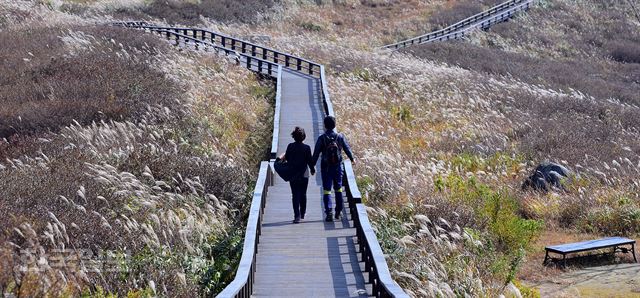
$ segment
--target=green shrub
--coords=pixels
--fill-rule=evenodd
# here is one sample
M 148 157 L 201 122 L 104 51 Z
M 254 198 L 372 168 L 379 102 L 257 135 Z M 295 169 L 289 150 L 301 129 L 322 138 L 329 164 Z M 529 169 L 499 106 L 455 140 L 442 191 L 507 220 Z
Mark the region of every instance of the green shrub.
M 323 31 L 323 27 L 317 24 L 310 22 L 304 22 L 300 24 L 300 28 L 301 27 L 305 30 L 309 31 L 318 32 Z
M 395 106 L 391 108 L 391 112 L 395 119 L 409 126 L 414 119 L 414 117 L 411 111 L 411 108 L 405 105 L 401 105 L 399 106 Z
M 489 219 L 489 229 L 495 238 L 499 247 L 504 251 L 510 253 L 514 253 L 523 248 L 528 248 L 530 244 L 540 233 L 543 226 L 542 221 L 524 219 L 518 216 L 518 205 L 516 199 L 503 192 L 491 192 L 485 203 L 485 210 L 482 216 Z
M 540 298 L 541 296 L 540 292 L 537 288 L 527 286 L 523 284 L 519 281 L 515 279 L 514 284 L 519 290 L 523 298 Z
M 594 209 L 587 213 L 580 226 L 584 230 L 588 232 L 611 235 L 626 235 L 640 232 L 640 207 L 634 202 L 627 198 L 621 198 L 616 202 L 614 202 L 613 206 L 605 206 Z
M 515 275 L 532 243 L 539 235 L 543 227 L 542 221 L 524 219 L 519 216 L 519 205 L 517 200 L 506 190 L 495 191 L 488 186 L 479 182 L 473 177 L 467 179 L 457 175 L 450 175 L 445 178 L 437 176 L 434 182 L 438 192 L 445 193 L 448 200 L 453 204 L 462 204 L 473 210 L 476 222 L 476 226 L 473 234 L 480 235 L 487 234 L 483 237 L 484 248 L 476 251 L 478 258 L 487 260 L 487 265 L 495 279 L 506 284 L 514 279 Z

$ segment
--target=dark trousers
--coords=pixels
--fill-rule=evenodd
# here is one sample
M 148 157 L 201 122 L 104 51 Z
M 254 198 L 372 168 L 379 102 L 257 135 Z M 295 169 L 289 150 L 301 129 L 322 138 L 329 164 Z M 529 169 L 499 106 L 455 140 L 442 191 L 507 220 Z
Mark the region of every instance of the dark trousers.
M 331 213 L 331 191 L 332 185 L 335 192 L 335 211 L 338 215 L 343 209 L 343 196 L 342 181 L 343 177 L 342 164 L 339 164 L 334 166 L 326 166 L 321 169 L 323 189 L 323 201 L 326 214 Z
M 301 178 L 294 180 L 290 181 L 290 185 L 292 194 L 292 202 L 294 213 L 295 218 L 299 218 L 306 214 L 307 196 L 306 196 L 309 178 Z

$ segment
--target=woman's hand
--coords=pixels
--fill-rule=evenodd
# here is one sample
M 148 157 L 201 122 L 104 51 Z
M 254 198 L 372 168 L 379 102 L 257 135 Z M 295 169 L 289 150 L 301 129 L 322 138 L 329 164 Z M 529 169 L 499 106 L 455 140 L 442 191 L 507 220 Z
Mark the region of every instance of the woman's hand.
M 315 168 L 311 168 L 310 172 L 312 176 L 315 175 L 316 171 Z
M 285 160 L 286 158 L 285 154 L 287 153 L 284 153 L 282 154 L 278 157 L 280 160 Z

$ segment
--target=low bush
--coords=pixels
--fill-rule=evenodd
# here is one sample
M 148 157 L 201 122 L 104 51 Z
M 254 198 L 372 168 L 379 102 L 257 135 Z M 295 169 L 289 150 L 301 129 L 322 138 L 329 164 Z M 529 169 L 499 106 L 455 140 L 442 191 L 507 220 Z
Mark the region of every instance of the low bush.
M 533 242 L 539 235 L 543 226 L 541 221 L 520 218 L 518 201 L 507 190 L 495 191 L 475 178 L 466 178 L 452 173 L 445 177 L 436 177 L 434 183 L 436 191 L 427 198 L 422 198 L 414 203 L 398 205 L 379 201 L 380 195 L 372 195 L 368 203 L 380 207 L 371 213 L 384 251 L 392 256 L 391 261 L 393 267 L 398 266 L 411 271 L 396 274 L 397 279 L 406 289 L 415 290 L 417 286 L 423 290 L 414 292 L 424 296 L 432 296 L 442 292 L 441 296 L 457 295 L 461 296 L 472 293 L 500 293 L 502 286 L 512 282 Z M 444 287 L 443 283 L 452 287 Z
M 608 45 L 609 52 L 611 57 L 616 61 L 626 63 L 640 63 L 640 43 L 626 40 L 618 41 Z
M 640 207 L 637 202 L 632 199 L 620 197 L 617 202 L 613 202 L 590 210 L 580 222 L 580 228 L 586 232 L 608 235 L 619 235 L 623 236 L 635 234 L 640 232 Z
M 474 216 L 476 220 L 475 228 L 487 227 L 493 237 L 495 244 L 499 250 L 511 254 L 522 248 L 528 248 L 531 241 L 535 239 L 540 231 L 542 226 L 540 222 L 520 218 L 519 213 L 520 208 L 517 200 L 505 190 L 499 191 L 493 191 L 486 185 L 479 182 L 473 177 L 468 179 L 452 174 L 445 178 L 437 177 L 434 183 L 437 191 L 444 193 L 448 201 L 457 204 L 461 204 L 474 210 Z

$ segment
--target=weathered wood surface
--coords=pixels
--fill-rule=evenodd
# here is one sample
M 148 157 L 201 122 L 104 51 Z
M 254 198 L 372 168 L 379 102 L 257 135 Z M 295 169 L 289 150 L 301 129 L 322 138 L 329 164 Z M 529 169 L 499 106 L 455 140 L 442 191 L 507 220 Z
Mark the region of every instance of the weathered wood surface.
M 322 191 L 319 173 L 309 179 L 307 217 L 299 224 L 292 224 L 293 214 L 289 184 L 276 177 L 274 186 L 270 187 L 269 194 L 267 198 L 261 237 L 258 247 L 256 278 L 253 297 L 366 297 L 370 290 L 370 285 L 365 285 L 365 277 L 357 254 L 356 231 L 346 217 L 340 222 L 323 222 L 324 217 L 321 198 Z M 313 148 L 316 139 L 323 131 L 322 120 L 324 115 L 322 104 L 319 98 L 321 92 L 319 79 L 284 70 L 282 74 L 282 88 L 278 154 L 283 153 L 289 143 L 293 141 L 290 134 L 295 126 L 302 126 L 307 134 L 306 142 Z

